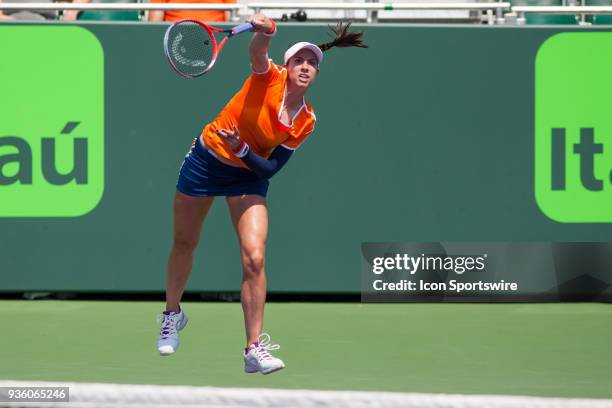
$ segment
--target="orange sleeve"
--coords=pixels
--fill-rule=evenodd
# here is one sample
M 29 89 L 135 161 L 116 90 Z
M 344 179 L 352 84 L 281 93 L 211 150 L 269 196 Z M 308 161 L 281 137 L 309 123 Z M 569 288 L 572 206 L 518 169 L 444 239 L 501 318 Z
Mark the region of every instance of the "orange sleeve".
M 269 62 L 268 71 L 260 73 L 253 71 L 251 77 L 251 81 L 262 82 L 267 82 L 269 83 L 282 78 L 282 75 L 284 68 L 275 64 L 270 58 L 268 61 Z
M 154 3 L 165 3 L 168 1 L 166 0 L 149 0 L 149 2 Z

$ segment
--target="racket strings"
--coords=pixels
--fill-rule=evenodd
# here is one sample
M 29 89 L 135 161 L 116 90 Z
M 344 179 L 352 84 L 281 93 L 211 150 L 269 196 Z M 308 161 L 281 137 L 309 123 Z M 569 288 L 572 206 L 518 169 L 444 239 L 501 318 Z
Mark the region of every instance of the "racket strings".
M 214 43 L 208 31 L 197 23 L 189 21 L 185 21 L 175 25 L 169 30 L 167 41 L 167 49 L 168 55 L 177 70 L 179 70 L 182 74 L 190 76 L 196 76 L 201 74 L 209 69 L 213 61 L 214 55 Z

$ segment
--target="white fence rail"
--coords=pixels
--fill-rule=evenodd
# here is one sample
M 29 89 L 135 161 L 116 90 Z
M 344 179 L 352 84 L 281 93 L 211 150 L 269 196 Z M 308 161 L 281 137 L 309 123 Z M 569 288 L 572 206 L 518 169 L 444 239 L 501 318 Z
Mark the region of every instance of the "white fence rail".
M 241 15 L 268 10 L 326 10 L 363 11 L 367 12 L 367 22 L 376 22 L 377 12 L 401 10 L 422 11 L 444 10 L 448 11 L 459 10 L 495 14 L 495 19 L 488 19 L 489 23 L 498 22 L 504 22 L 504 15 L 517 16 L 519 21 L 524 21 L 526 14 L 532 13 L 554 15 L 577 15 L 583 17 L 587 15 L 612 15 L 612 6 L 513 6 L 508 2 L 498 2 L 424 2 L 416 3 L 348 2 L 301 2 L 258 2 L 230 4 L 226 3 L 211 4 L 191 3 L 72 3 L 66 2 L 44 3 L 22 3 L 0 2 L 0 10 L 43 10 L 48 11 L 71 10 L 93 11 L 172 10 L 223 10 L 231 12 L 233 21 L 237 21 Z

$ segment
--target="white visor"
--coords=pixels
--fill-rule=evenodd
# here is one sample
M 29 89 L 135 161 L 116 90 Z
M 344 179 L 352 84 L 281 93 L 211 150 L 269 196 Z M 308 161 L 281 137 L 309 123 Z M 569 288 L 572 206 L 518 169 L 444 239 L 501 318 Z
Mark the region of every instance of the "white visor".
M 292 46 L 285 52 L 284 57 L 284 64 L 286 65 L 289 59 L 295 55 L 298 52 L 303 49 L 308 49 L 312 51 L 315 55 L 319 65 L 323 59 L 323 53 L 320 48 L 316 45 L 308 42 L 298 42 Z

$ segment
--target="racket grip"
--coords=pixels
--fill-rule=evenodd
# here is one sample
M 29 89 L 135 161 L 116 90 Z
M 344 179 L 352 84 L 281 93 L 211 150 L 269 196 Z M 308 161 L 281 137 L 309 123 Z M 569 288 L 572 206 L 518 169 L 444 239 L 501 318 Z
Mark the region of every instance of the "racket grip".
M 243 33 L 252 30 L 255 26 L 254 24 L 250 23 L 244 23 L 239 25 L 232 28 L 232 35 L 235 35 Z

